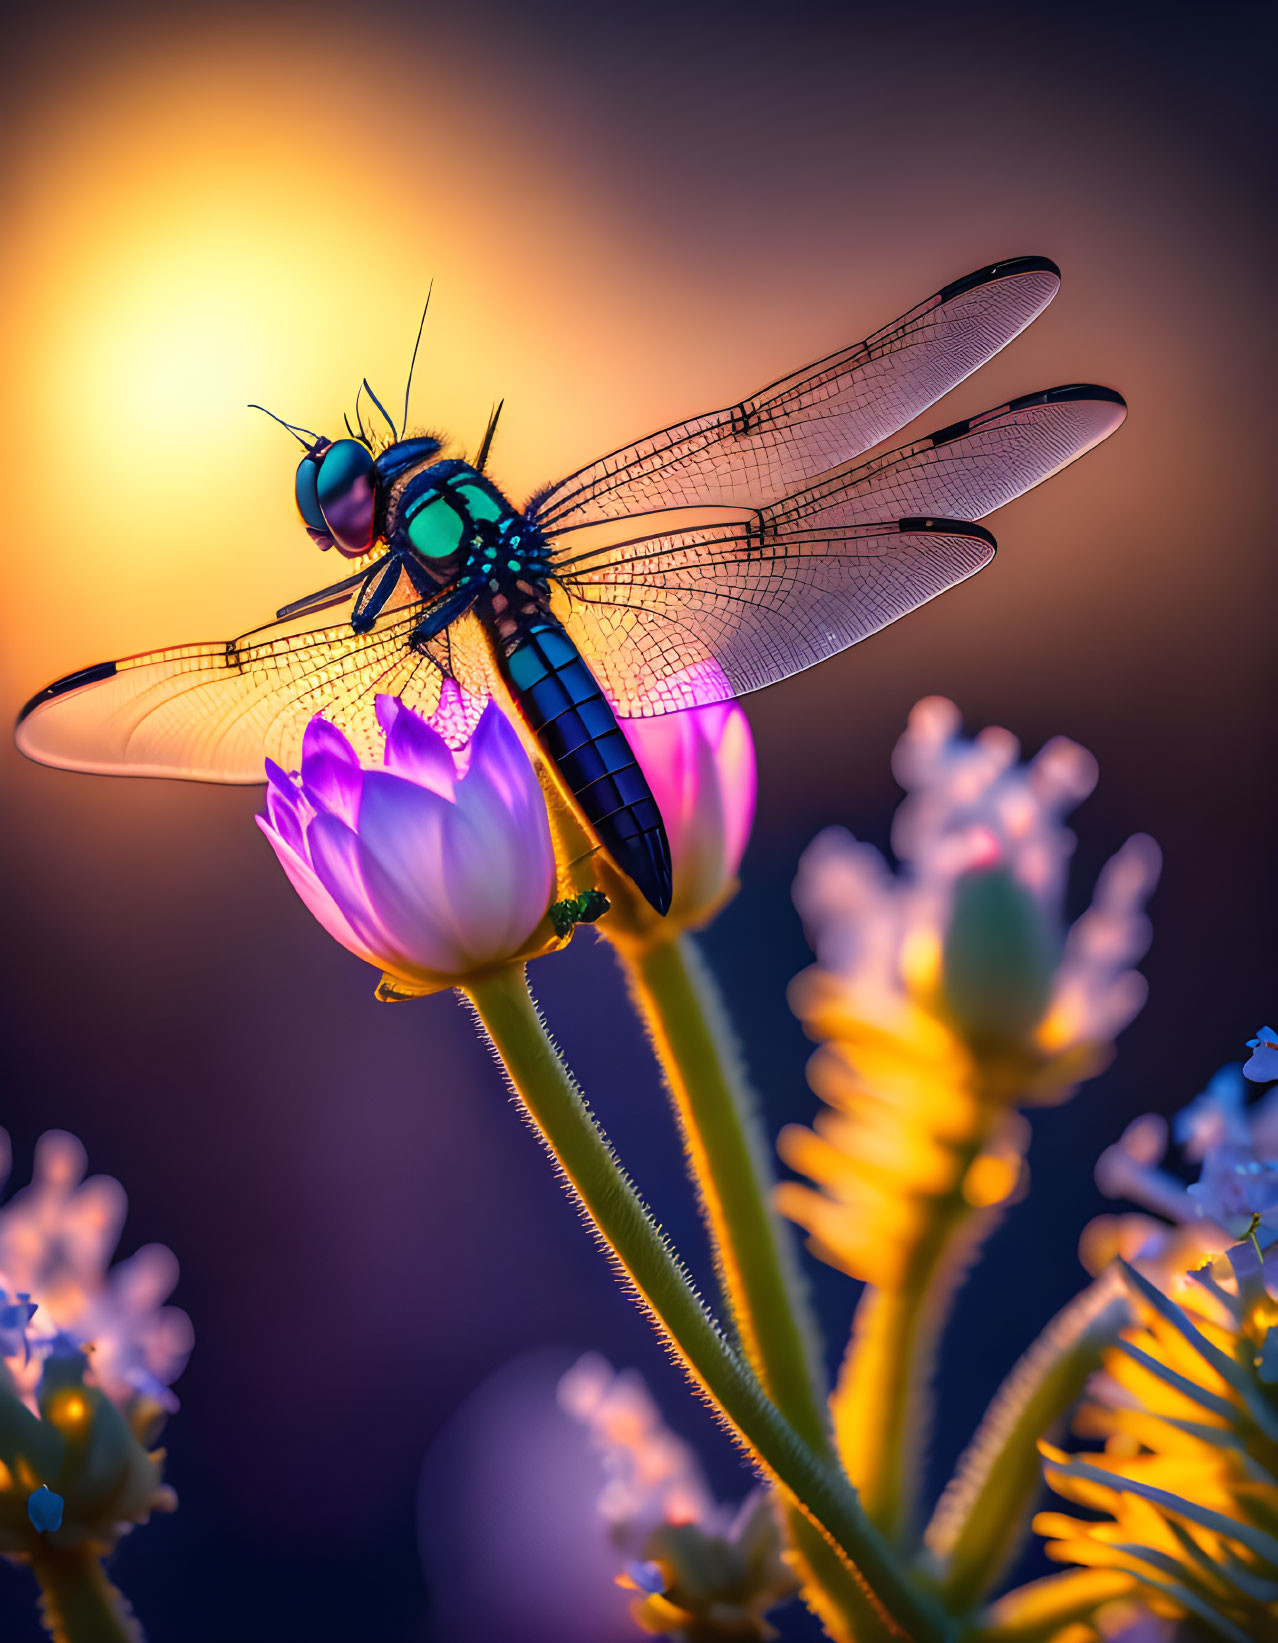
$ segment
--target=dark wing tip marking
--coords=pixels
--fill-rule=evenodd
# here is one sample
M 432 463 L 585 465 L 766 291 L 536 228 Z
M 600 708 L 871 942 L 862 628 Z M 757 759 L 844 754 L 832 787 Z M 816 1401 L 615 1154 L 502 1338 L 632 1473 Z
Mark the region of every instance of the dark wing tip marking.
M 1014 398 L 1008 404 L 1006 409 L 1015 411 L 1029 406 L 1080 401 L 1096 401 L 1117 404 L 1126 409 L 1126 401 L 1120 393 L 1107 387 L 1091 384 L 1069 384 Z
M 20 726 L 36 708 L 62 695 L 86 685 L 103 681 L 114 676 L 117 671 L 117 663 L 112 661 L 94 665 L 71 673 L 55 681 L 37 693 L 24 704 L 17 717 L 16 726 Z
M 1070 384 L 1019 396 L 1000 406 L 972 418 L 963 419 L 938 430 L 927 436 L 935 447 L 947 443 L 971 431 L 974 426 L 984 424 L 1004 414 L 1033 407 L 1080 401 L 1110 403 L 1121 406 L 1125 412 L 1128 406 L 1122 395 L 1109 388 L 1092 384 Z
M 965 537 L 985 543 L 992 549 L 996 549 L 996 540 L 993 534 L 975 522 L 931 517 L 911 517 L 896 521 L 899 534 L 930 534 Z
M 1052 260 L 1044 257 L 1026 256 L 1003 260 L 984 267 L 958 279 L 943 287 L 937 294 L 940 302 L 946 302 L 970 290 L 1001 278 L 1036 272 L 1044 272 L 1053 275 L 1059 282 L 1060 270 Z

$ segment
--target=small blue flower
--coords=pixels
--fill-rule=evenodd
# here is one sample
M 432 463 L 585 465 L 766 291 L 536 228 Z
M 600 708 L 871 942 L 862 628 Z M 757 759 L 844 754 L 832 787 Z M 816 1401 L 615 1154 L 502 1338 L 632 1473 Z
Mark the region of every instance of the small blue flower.
M 37 1310 L 37 1305 L 31 1302 L 29 1292 L 17 1292 L 11 1301 L 6 1290 L 0 1286 L 0 1357 L 16 1357 L 21 1349 L 24 1366 L 30 1362 L 31 1348 L 26 1329 Z
M 665 1591 L 668 1583 L 659 1563 L 649 1560 L 647 1561 L 632 1561 L 626 1565 L 624 1573 L 629 1583 L 636 1589 L 650 1595 L 659 1595 Z
M 1229 1063 L 1215 1074 L 1204 1091 L 1177 1114 L 1174 1123 L 1174 1136 L 1189 1160 L 1200 1161 L 1213 1149 L 1220 1146 L 1248 1146 L 1252 1139 L 1246 1115 L 1246 1089 L 1241 1077 L 1240 1063 Z
M 63 1523 L 64 1499 L 42 1483 L 28 1498 L 27 1511 L 30 1521 L 39 1533 L 57 1531 Z
M 1243 1073 L 1247 1078 L 1257 1082 L 1267 1082 L 1278 1080 L 1278 1033 L 1271 1027 L 1263 1027 L 1256 1037 L 1248 1041 L 1247 1047 L 1253 1050 L 1253 1054 L 1243 1068 Z
M 1195 1201 L 1200 1215 L 1214 1221 L 1232 1237 L 1239 1240 L 1250 1237 L 1262 1224 L 1271 1234 L 1278 1219 L 1278 1164 L 1258 1159 L 1250 1148 L 1225 1145 L 1215 1148 L 1204 1157 L 1200 1181 L 1186 1189 Z

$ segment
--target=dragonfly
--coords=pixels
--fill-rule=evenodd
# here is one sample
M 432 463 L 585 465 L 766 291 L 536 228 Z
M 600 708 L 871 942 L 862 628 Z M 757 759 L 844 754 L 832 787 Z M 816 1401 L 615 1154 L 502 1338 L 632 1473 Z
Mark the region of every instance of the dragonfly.
M 265 760 L 297 769 L 306 725 L 317 712 L 343 731 L 361 758 L 374 763 L 382 744 L 376 698 L 388 694 L 429 715 L 454 746 L 463 745 L 490 695 L 511 702 L 593 838 L 660 914 L 669 909 L 673 874 L 664 823 L 622 723 L 732 698 L 772 684 L 835 655 L 972 575 L 993 559 L 996 539 L 978 521 L 1068 465 L 1119 427 L 1127 407 L 1112 388 L 1075 384 L 1028 394 L 885 451 L 878 449 L 1016 337 L 1056 296 L 1061 274 L 1047 257 L 1014 257 L 954 280 L 880 330 L 720 410 L 688 419 L 602 457 L 514 506 L 487 473 L 497 413 L 472 463 L 449 455 L 436 435 L 407 430 L 411 367 L 400 426 L 368 389 L 388 432 L 351 425 L 335 440 L 285 422 L 304 449 L 294 480 L 297 509 L 312 541 L 350 560 L 350 575 L 278 611 L 274 620 L 227 641 L 181 645 L 87 667 L 50 683 L 22 708 L 15 735 L 22 753 L 70 770 L 249 784 L 263 781 Z

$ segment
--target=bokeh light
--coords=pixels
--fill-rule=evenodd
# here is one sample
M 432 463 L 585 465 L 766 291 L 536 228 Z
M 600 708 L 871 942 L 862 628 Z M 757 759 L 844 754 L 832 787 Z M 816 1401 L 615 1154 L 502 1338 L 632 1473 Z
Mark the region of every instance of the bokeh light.
M 312 427 L 335 427 L 363 376 L 396 408 L 426 288 L 436 282 L 414 390 L 414 419 L 474 448 L 495 399 L 507 399 L 493 469 L 513 497 L 649 429 L 732 399 L 871 330 L 950 278 L 1002 256 L 1042 252 L 1061 263 L 1065 286 L 1044 319 L 924 423 L 927 428 L 1054 382 L 1098 380 L 1123 390 L 1132 415 L 1112 442 L 992 520 L 1002 551 L 990 570 L 864 646 L 747 704 L 760 752 L 760 808 L 740 898 L 708 936 L 774 1128 L 813 1116 L 783 987 L 808 958 L 787 894 L 799 851 L 832 820 L 883 844 L 895 795 L 887 756 L 915 699 L 944 691 L 973 723 L 1007 723 L 1029 747 L 1066 733 L 1097 753 L 1104 780 L 1080 818 L 1082 878 L 1138 827 L 1164 846 L 1149 1008 L 1094 1094 L 1035 1123 L 1046 1166 L 969 1294 L 980 1348 L 946 1363 L 933 1472 L 942 1475 L 1005 1366 L 1078 1283 L 1075 1236 L 1091 1211 L 1090 1160 L 1165 1088 L 1174 1104 L 1270 1011 L 1273 994 L 1271 275 L 1271 18 L 1249 8 L 785 7 L 653 4 L 640 15 L 577 4 L 335 7 L 30 7 L 8 44 L 0 281 L 6 585 L 0 612 L 0 698 L 6 714 L 60 672 L 158 644 L 231 636 L 339 574 L 297 525 L 290 492 L 296 447 L 250 400 Z M 130 1189 L 126 1250 L 153 1239 L 177 1251 L 197 1343 L 167 1439 L 181 1510 L 122 1548 L 119 1577 L 156 1635 L 197 1643 L 457 1643 L 432 1607 L 413 1531 L 417 1478 L 432 1437 L 484 1376 L 517 1352 L 554 1340 L 641 1366 L 665 1408 L 680 1408 L 680 1385 L 581 1233 L 460 1014 L 447 999 L 389 1010 L 372 1002 L 364 967 L 315 935 L 253 827 L 254 793 L 68 776 L 28 765 L 5 751 L 3 893 L 9 928 L 2 1118 L 22 1162 L 43 1129 L 65 1125 Z M 704 1269 L 704 1253 L 655 1077 L 610 965 L 584 941 L 534 975 L 562 1040 L 663 1223 Z M 0 1629 L 18 1643 L 40 1636 L 22 1580 L 0 1569 Z M 737 1461 L 689 1414 L 728 1499 L 745 1492 Z M 835 1348 L 847 1317 L 843 1279 L 812 1279 Z

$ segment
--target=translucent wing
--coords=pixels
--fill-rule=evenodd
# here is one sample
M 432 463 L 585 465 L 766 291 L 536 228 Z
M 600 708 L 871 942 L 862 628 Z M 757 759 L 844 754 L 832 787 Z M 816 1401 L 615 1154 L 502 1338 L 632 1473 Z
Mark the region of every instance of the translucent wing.
M 409 635 L 425 609 L 421 602 L 402 604 L 382 616 L 371 631 L 357 636 L 347 617 L 319 628 L 303 625 L 323 604 L 323 594 L 289 608 L 297 613 L 229 641 L 180 646 L 101 664 L 57 680 L 29 702 L 19 718 L 15 739 L 21 751 L 41 763 L 80 771 L 240 783 L 262 782 L 268 755 L 287 769 L 298 766 L 303 730 L 317 711 L 343 730 L 363 759 L 378 759 L 383 739 L 375 717 L 375 697 L 382 692 L 397 695 L 424 713 L 439 710 L 449 659 L 456 660 L 458 678 L 479 692 L 450 683 L 443 707 L 449 739 L 460 743 L 474 726 L 483 705 L 486 651 L 482 635 L 470 617 L 450 628 L 446 645 L 429 658 L 409 648 Z
M 754 520 L 647 538 L 595 554 L 589 569 L 563 570 L 551 602 L 620 714 L 650 716 L 747 693 L 810 667 L 876 631 L 982 568 L 995 553 L 994 537 L 977 524 L 928 518 L 852 525 L 777 524 L 765 510 Z
M 775 500 L 802 482 L 858 456 L 892 435 L 1006 345 L 1045 307 L 1059 288 L 1059 270 L 1045 258 L 1020 258 L 992 265 L 949 285 L 871 337 L 775 383 L 736 405 L 671 427 L 601 459 L 536 497 L 529 510 L 547 534 L 654 510 L 705 504 L 757 507 Z
M 909 444 L 822 479 L 774 505 L 768 512 L 779 522 L 801 519 L 812 527 L 828 513 L 842 524 L 923 515 L 969 520 L 980 519 L 1054 475 L 1113 433 L 1126 417 L 1126 403 L 1114 390 L 1094 385 L 1069 385 L 1026 395 L 925 436 Z
M 993 537 L 959 523 L 983 516 L 1051 476 L 1115 430 L 1126 414 L 1122 399 L 1110 389 L 1071 385 L 1028 395 L 824 479 L 756 513 L 755 519 L 578 552 L 560 551 L 556 567 L 562 618 L 621 712 L 641 717 L 758 688 L 822 660 L 899 617 L 981 567 L 993 554 Z

